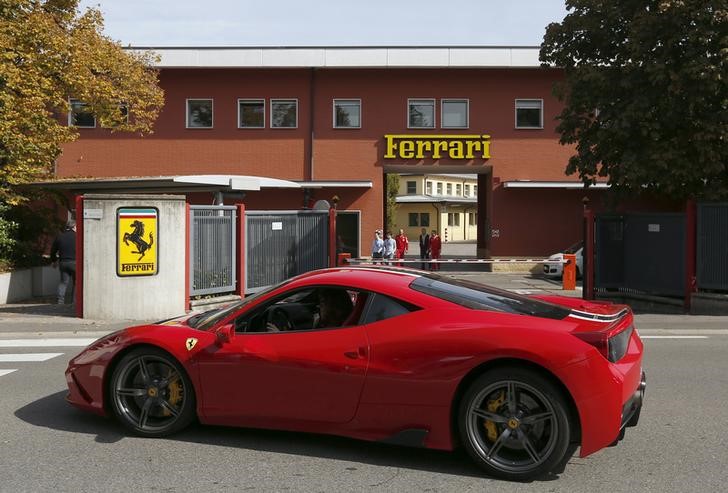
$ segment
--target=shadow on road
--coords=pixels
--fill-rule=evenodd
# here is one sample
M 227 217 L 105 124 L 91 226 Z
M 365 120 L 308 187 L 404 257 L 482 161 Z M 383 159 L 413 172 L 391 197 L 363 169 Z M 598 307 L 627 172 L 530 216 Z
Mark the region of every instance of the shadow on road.
M 405 447 L 360 441 L 341 437 L 293 432 L 211 426 L 204 426 L 197 424 L 165 440 L 186 442 L 224 447 L 349 461 L 372 465 L 393 467 L 480 478 L 486 477 L 471 461 L 464 451 L 449 452 Z M 66 391 L 61 391 L 35 401 L 17 410 L 15 416 L 32 425 L 62 431 L 95 435 L 95 440 L 100 443 L 116 443 L 130 434 L 115 421 L 78 410 L 65 402 Z M 552 475 L 541 480 L 553 480 L 558 476 Z
M 24 303 L 0 305 L 0 315 L 7 314 L 32 315 L 76 318 L 75 309 L 74 305 L 68 304 L 39 303 Z

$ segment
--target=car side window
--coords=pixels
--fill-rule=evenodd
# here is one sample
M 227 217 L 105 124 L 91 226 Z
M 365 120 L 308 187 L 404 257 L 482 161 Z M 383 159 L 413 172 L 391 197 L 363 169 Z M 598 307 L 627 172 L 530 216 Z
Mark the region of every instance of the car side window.
M 388 296 L 377 293 L 373 293 L 369 295 L 371 299 L 361 323 L 367 324 L 396 317 L 417 310 L 418 308 L 408 303 L 394 299 Z

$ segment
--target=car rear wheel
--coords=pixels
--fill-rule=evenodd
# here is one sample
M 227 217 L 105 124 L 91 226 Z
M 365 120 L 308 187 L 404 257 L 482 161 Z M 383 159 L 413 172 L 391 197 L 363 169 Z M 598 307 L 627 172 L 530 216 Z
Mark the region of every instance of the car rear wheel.
M 169 435 L 189 425 L 195 416 L 195 397 L 191 382 L 182 366 L 170 355 L 160 350 L 152 348 L 140 348 L 127 353 L 116 366 L 109 383 L 109 389 L 113 413 L 122 424 L 136 434 L 149 437 L 159 437 Z
M 559 389 L 548 380 L 534 371 L 513 367 L 491 370 L 477 378 L 465 393 L 459 407 L 459 429 L 461 440 L 470 456 L 490 475 L 510 480 L 524 481 L 540 477 L 562 465 L 568 457 L 572 428 L 568 418 L 567 405 Z

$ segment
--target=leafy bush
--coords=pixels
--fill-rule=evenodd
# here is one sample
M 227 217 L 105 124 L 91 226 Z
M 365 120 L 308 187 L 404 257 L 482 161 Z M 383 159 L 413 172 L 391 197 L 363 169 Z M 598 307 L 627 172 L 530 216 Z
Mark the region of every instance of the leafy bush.
M 43 257 L 61 226 L 53 208 L 34 203 L 32 207 L 25 205 L 11 205 L 0 202 L 0 271 L 42 265 L 49 261 Z

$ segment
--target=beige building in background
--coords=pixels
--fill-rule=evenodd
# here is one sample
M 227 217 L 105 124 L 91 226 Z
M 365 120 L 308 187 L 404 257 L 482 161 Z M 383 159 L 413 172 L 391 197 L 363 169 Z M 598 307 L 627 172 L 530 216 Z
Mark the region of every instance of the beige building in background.
M 450 174 L 446 175 L 426 174 L 399 174 L 399 191 L 397 197 L 396 229 L 404 229 L 411 242 L 416 242 L 423 226 L 428 231 L 437 230 L 443 241 L 477 241 L 477 174 Z

